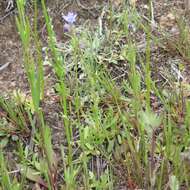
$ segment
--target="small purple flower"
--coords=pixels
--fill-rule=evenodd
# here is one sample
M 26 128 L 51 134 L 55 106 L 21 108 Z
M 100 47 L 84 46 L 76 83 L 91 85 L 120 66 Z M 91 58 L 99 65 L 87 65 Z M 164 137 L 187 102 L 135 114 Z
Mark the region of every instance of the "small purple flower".
M 75 21 L 76 23 L 76 20 L 77 14 L 72 12 L 68 12 L 68 14 L 66 15 L 62 15 L 62 18 L 69 24 L 74 24 Z
M 71 25 L 67 23 L 65 23 L 63 27 L 63 31 L 65 32 L 69 32 L 71 28 Z
M 131 32 L 136 32 L 136 28 L 134 24 L 130 23 L 129 25 L 128 23 L 128 30 Z

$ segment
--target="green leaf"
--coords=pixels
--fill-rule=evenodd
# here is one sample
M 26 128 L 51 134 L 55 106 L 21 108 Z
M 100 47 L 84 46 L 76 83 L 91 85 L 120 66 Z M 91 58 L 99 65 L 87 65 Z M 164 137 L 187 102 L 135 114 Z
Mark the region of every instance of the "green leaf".
M 9 140 L 7 139 L 9 138 L 4 138 L 0 140 L 0 149 L 2 149 L 7 145 Z
M 171 190 L 179 190 L 179 182 L 177 178 L 175 178 L 177 177 L 173 175 L 171 176 L 170 177 L 169 182 L 169 186 Z
M 152 134 L 155 129 L 160 126 L 161 122 L 162 122 L 162 118 L 160 116 L 153 112 L 146 111 L 142 111 L 141 113 L 140 111 L 139 117 L 139 121 L 143 126 L 149 137 L 152 137 Z
M 43 186 L 47 188 L 48 186 L 46 182 L 41 178 L 39 172 L 35 170 L 20 164 L 19 163 L 18 167 L 20 170 L 21 174 L 26 176 L 26 178 Z
M 86 145 L 86 146 L 89 150 L 93 150 L 95 148 L 89 143 L 84 144 Z
M 108 148 L 107 149 L 108 153 L 111 153 L 113 150 L 114 144 L 114 140 L 110 140 L 108 144 Z

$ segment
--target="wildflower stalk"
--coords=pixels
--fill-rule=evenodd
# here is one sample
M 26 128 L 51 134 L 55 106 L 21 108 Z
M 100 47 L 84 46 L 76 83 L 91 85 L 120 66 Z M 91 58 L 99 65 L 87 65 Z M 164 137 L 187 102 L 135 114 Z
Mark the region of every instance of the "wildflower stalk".
M 150 67 L 151 61 L 151 25 L 148 24 L 146 28 L 146 58 L 145 75 L 146 91 L 146 107 L 147 111 L 150 111 L 151 110 L 150 103 L 151 84 L 151 71 Z M 151 12 L 152 8 L 151 10 L 151 0 L 149 2 L 149 13 L 150 17 L 149 15 L 150 18 L 152 14 Z

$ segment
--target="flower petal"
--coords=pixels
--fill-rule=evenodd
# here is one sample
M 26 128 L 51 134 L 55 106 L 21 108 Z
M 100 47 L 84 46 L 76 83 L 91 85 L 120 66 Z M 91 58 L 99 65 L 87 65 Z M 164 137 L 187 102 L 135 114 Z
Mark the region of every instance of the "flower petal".
M 66 15 L 62 15 L 62 18 L 69 24 L 74 24 L 72 23 L 76 22 L 76 20 L 77 14 L 72 12 L 68 12 L 68 14 Z

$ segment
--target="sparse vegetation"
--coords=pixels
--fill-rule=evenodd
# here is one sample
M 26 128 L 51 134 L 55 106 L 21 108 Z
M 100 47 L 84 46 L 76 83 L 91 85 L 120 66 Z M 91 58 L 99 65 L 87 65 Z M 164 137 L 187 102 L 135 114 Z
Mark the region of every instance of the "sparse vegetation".
M 92 26 L 87 22 L 77 27 L 76 23 L 77 14 L 71 12 L 63 17 L 66 21 L 64 27 L 65 36 L 67 43 L 58 43 L 54 29 L 53 22 L 44 0 L 41 0 L 41 4 L 34 0 L 32 4 L 32 18 L 27 14 L 24 0 L 16 0 L 17 6 L 16 24 L 22 45 L 23 63 L 31 94 L 25 94 L 20 91 L 16 91 L 8 97 L 0 96 L 0 189 L 4 190 L 39 189 L 63 190 L 94 189 L 98 190 L 147 189 L 169 189 L 173 190 L 184 189 L 189 189 L 190 185 L 189 165 L 190 143 L 190 107 L 189 94 L 190 86 L 181 73 L 185 70 L 184 61 L 189 63 L 189 27 L 184 17 L 177 18 L 177 25 L 178 37 L 173 38 L 161 28 L 153 22 L 153 5 L 149 2 L 147 9 L 148 17 L 141 16 L 133 4 L 129 5 L 126 1 L 117 1 L 121 4 L 108 2 L 107 7 L 103 7 L 98 19 L 98 24 Z M 173 73 L 166 71 L 162 72 L 152 60 L 154 56 L 152 52 L 155 46 L 166 52 L 175 51 L 184 62 L 180 62 L 173 70 Z M 43 16 L 46 35 L 46 43 L 39 33 L 38 19 L 40 12 Z M 54 86 L 47 86 L 45 71 L 46 64 L 51 69 Z M 55 110 L 47 114 L 49 105 L 55 105 Z M 141 43 L 143 37 L 145 43 Z

